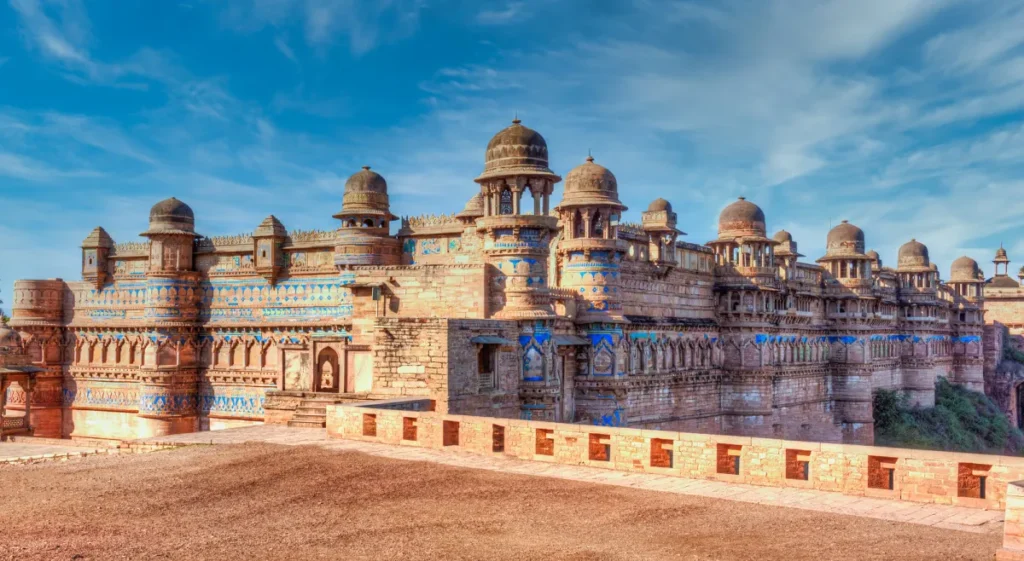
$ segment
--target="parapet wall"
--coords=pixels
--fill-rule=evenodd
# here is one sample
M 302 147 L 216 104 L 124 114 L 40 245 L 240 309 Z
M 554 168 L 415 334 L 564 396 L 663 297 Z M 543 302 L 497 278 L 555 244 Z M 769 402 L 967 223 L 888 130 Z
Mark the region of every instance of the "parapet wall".
M 505 455 L 520 459 L 572 465 L 585 465 L 625 472 L 644 472 L 695 479 L 718 480 L 774 487 L 810 488 L 853 495 L 989 509 L 1005 509 L 1008 483 L 1024 478 L 1024 458 L 1014 457 L 754 438 L 453 415 L 429 411 L 397 410 L 394 400 L 381 409 L 373 404 L 328 406 L 327 430 L 330 437 L 441 449 L 445 448 L 488 455 Z

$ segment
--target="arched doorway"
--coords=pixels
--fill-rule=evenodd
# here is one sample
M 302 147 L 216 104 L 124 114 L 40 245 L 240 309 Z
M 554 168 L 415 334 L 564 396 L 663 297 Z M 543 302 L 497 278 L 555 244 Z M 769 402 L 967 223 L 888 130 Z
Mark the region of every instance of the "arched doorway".
M 313 391 L 318 392 L 323 392 L 338 393 L 341 382 L 341 373 L 339 366 L 338 354 L 332 347 L 322 349 L 318 357 Z

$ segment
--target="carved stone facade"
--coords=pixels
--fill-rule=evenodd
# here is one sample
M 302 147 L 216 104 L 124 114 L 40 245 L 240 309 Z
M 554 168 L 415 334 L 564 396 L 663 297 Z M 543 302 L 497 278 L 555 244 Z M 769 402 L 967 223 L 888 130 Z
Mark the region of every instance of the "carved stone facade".
M 30 398 L 37 434 L 125 439 L 262 422 L 293 421 L 322 401 L 415 396 L 430 398 L 441 412 L 813 440 L 871 443 L 873 438 L 872 392 L 881 388 L 905 390 L 917 404 L 932 404 L 938 375 L 974 389 L 982 388 L 984 284 L 973 261 L 960 259 L 943 283 L 923 244 L 912 241 L 900 248 L 896 269 L 884 267 L 875 252 L 865 251 L 865 232 L 845 221 L 828 234 L 826 254 L 815 264 L 800 263 L 796 243 L 786 231 L 768 237 L 764 212 L 743 198 L 721 212 L 718 237 L 704 245 L 683 242 L 673 206 L 663 198 L 650 203 L 639 224 L 622 223 L 617 177 L 590 158 L 566 174 L 563 198 L 553 207 L 550 200 L 561 177 L 550 170 L 544 137 L 516 121 L 489 142 L 478 191 L 458 214 L 404 218 L 394 236 L 386 179 L 367 167 L 348 179 L 335 232 L 290 232 L 272 215 L 246 235 L 207 238 L 195 233 L 192 209 L 173 198 L 154 205 L 146 241 L 117 244 L 100 228 L 83 241 L 82 281 L 17 281 L 13 294 L 13 322 L 34 365 L 45 371 Z

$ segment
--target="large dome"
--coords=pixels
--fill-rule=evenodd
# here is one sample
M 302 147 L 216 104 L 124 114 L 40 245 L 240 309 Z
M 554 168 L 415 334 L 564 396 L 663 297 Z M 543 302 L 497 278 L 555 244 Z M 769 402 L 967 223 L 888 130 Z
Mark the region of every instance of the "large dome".
M 485 166 L 483 174 L 477 178 L 477 181 L 493 177 L 516 175 L 539 175 L 558 178 L 548 167 L 548 149 L 545 139 L 537 132 L 522 125 L 518 119 L 514 119 L 511 125 L 495 135 L 488 144 L 485 156 Z
M 618 198 L 617 191 L 617 181 L 613 173 L 606 168 L 594 162 L 593 157 L 588 157 L 584 163 L 574 168 L 566 175 L 563 199 L 560 206 L 573 205 L 613 205 L 624 208 Z
M 898 269 L 915 269 L 928 270 L 930 264 L 927 246 L 913 239 L 899 247 L 897 265 Z
M 826 248 L 826 256 L 840 256 L 863 257 L 865 246 L 865 238 L 863 230 L 845 220 L 843 220 L 840 224 L 831 229 L 827 235 Z
M 953 261 L 950 272 L 950 282 L 974 282 L 979 280 L 980 270 L 977 262 L 968 256 L 962 256 Z
M 364 166 L 361 170 L 350 176 L 346 182 L 341 212 L 335 215 L 336 219 L 345 216 L 382 216 L 390 220 L 395 218 L 390 213 L 389 199 L 386 180 L 378 173 L 371 170 L 369 166 Z
M 755 236 L 764 237 L 766 233 L 765 215 L 757 205 L 747 201 L 744 197 L 740 198 L 726 207 L 720 214 L 718 228 L 720 238 L 748 236 Z
M 149 231 L 144 234 L 195 234 L 195 220 L 193 210 L 185 203 L 172 197 L 156 203 L 151 209 L 149 217 Z

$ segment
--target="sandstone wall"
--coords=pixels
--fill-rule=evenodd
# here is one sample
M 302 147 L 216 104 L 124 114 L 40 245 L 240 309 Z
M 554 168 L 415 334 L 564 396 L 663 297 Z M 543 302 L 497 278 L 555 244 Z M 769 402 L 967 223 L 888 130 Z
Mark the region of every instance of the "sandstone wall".
M 1024 458 L 770 439 L 697 434 L 615 427 L 600 427 L 374 408 L 371 403 L 361 407 L 340 405 L 328 407 L 328 433 L 331 437 L 437 449 L 443 448 L 486 455 L 504 455 L 521 459 L 571 465 L 586 465 L 625 472 L 643 472 L 687 478 L 727 481 L 774 487 L 810 488 L 859 496 L 882 497 L 915 502 L 956 505 L 973 508 L 998 509 L 1006 507 L 1008 483 L 1024 478 Z

